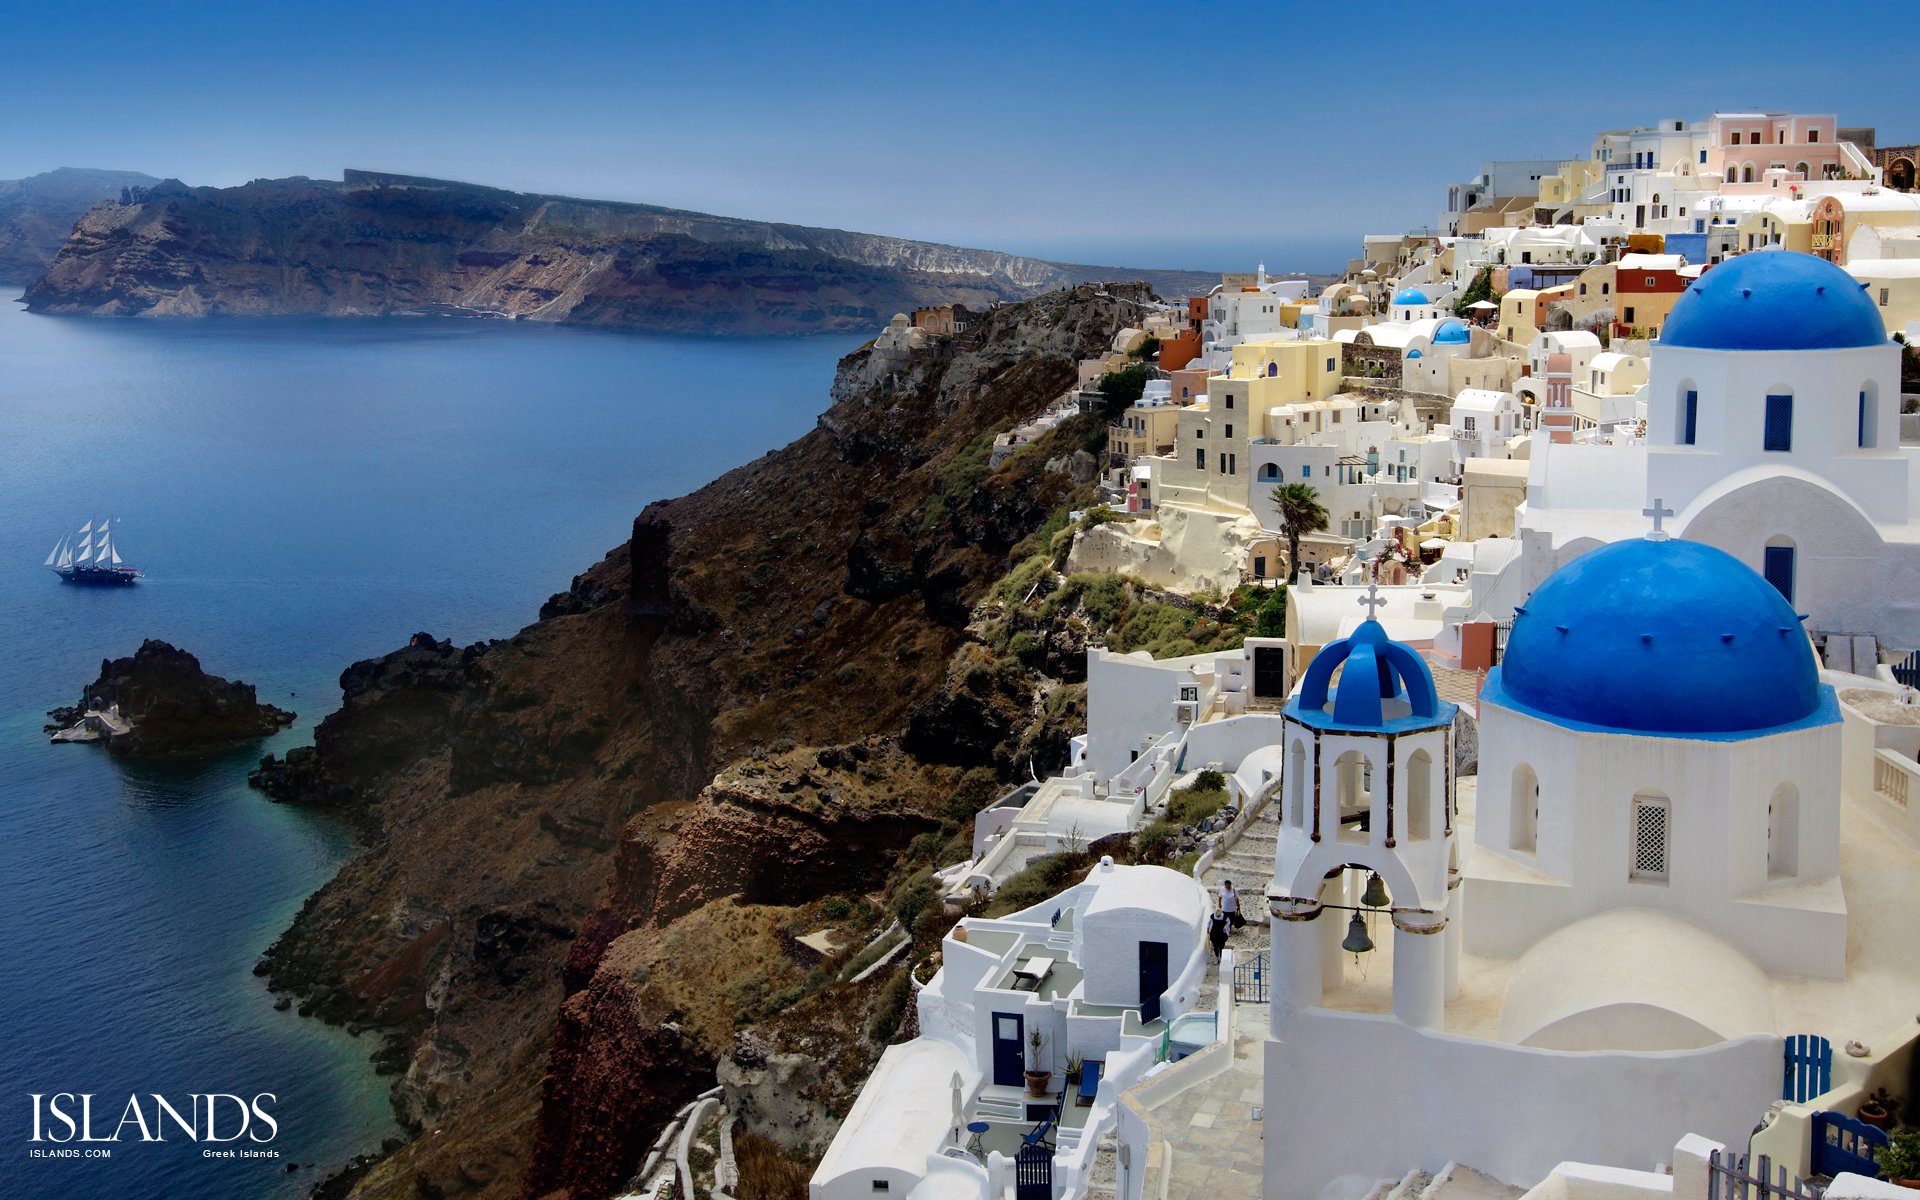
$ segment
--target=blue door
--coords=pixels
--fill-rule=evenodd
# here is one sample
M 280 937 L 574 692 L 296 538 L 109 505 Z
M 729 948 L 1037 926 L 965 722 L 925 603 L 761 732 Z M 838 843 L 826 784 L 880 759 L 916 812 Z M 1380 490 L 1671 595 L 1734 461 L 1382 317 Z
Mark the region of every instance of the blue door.
M 997 1013 L 993 1014 L 993 1037 L 992 1041 L 993 1083 L 998 1086 L 1022 1086 L 1024 1081 L 1023 1020 L 1021 1014 Z
M 1143 1023 L 1157 1020 L 1161 1014 L 1161 997 L 1168 987 L 1168 947 L 1165 942 L 1139 942 L 1140 1017 Z
M 1763 573 L 1766 580 L 1774 586 L 1790 604 L 1794 598 L 1795 551 L 1791 546 L 1769 546 L 1764 549 Z

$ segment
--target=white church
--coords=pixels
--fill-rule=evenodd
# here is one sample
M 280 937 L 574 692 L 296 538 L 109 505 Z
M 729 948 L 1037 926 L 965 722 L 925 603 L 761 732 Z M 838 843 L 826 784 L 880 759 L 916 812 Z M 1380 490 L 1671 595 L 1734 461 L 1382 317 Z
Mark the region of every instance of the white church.
M 1568 1160 L 1648 1170 L 1671 1159 L 1677 1138 L 1696 1134 L 1742 1150 L 1782 1093 L 1784 1036 L 1872 1042 L 1913 1023 L 1920 962 L 1910 903 L 1920 891 L 1916 855 L 1856 811 L 1841 819 L 1839 707 L 1793 606 L 1765 579 L 1722 550 L 1656 533 L 1591 551 L 1551 576 L 1520 606 L 1504 662 L 1488 675 L 1480 699 L 1478 778 L 1454 779 L 1451 706 L 1437 700 L 1427 664 L 1371 620 L 1315 657 L 1287 710 L 1283 824 L 1270 891 L 1274 988 L 1265 1061 L 1265 1195 L 1276 1200 L 1365 1194 L 1376 1180 L 1463 1162 L 1509 1184 L 1532 1187 Z M 1907 900 L 1853 919 L 1847 892 Z
M 1510 586 L 1489 589 L 1483 615 L 1502 620 L 1516 599 L 1583 552 L 1644 530 L 1643 508 L 1670 507 L 1675 535 L 1723 549 L 1768 579 L 1807 620 L 1807 629 L 1830 646 L 1828 664 L 1850 668 L 1854 639 L 1872 638 L 1881 648 L 1920 649 L 1920 459 L 1900 448 L 1900 354 L 1871 299 L 1845 271 L 1817 257 L 1783 250 L 1741 254 L 1705 272 L 1678 301 L 1651 352 L 1646 438 L 1612 444 L 1559 444 L 1537 437 L 1516 534 L 1523 545 Z

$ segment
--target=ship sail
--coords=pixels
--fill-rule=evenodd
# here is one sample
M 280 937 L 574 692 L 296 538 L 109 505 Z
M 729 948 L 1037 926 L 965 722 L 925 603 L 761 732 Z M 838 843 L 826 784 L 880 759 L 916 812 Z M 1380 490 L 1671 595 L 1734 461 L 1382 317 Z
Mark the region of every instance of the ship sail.
M 75 559 L 75 564 L 86 563 L 91 558 L 93 551 L 91 545 L 89 544 L 83 546 L 81 553 Z
M 122 565 L 122 558 L 118 553 L 116 548 L 111 548 L 111 559 L 112 563 L 115 567 Z
M 73 563 L 73 552 L 70 543 L 63 541 L 58 568 L 63 570 L 71 567 Z
M 56 541 L 43 565 L 50 567 L 54 566 L 58 559 L 61 550 L 62 542 Z
M 109 539 L 102 535 L 96 546 L 94 562 L 98 565 L 103 566 L 107 564 L 111 550 Z
M 93 523 L 91 520 L 77 532 L 76 536 L 84 536 L 91 533 L 93 527 Z

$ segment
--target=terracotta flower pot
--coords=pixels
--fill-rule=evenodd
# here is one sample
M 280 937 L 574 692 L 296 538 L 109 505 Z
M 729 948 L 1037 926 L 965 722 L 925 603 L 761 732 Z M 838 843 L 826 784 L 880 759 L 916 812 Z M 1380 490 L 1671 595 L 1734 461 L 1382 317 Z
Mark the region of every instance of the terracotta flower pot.
M 1051 1077 L 1051 1071 L 1034 1071 L 1030 1070 L 1023 1073 L 1029 1096 L 1036 1098 L 1043 1098 L 1047 1096 Z

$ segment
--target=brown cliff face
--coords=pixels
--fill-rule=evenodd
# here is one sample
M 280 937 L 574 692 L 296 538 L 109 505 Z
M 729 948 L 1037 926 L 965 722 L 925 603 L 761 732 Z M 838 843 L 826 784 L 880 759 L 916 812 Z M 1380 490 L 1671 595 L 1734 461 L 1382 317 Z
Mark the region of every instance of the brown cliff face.
M 60 168 L 23 179 L 0 181 L 0 281 L 28 283 L 44 274 L 81 216 L 97 203 L 120 199 L 127 189 L 151 186 L 161 181 L 140 173 L 79 168 Z
M 268 959 L 271 979 L 319 1016 L 380 1028 L 391 1038 L 397 1107 L 422 1135 L 357 1181 L 355 1195 L 604 1196 L 623 1183 L 672 1107 L 709 1086 L 737 1021 L 781 1011 L 768 992 L 805 992 L 814 969 L 789 958 L 777 923 L 884 883 L 903 844 L 939 824 L 959 791 L 980 789 L 977 751 L 953 755 L 973 711 L 934 704 L 966 639 L 965 619 L 1022 539 L 1091 493 L 1046 461 L 1104 428 L 1074 422 L 990 471 L 985 454 L 994 433 L 1038 412 L 1074 383 L 1074 360 L 1103 347 L 1128 306 L 1084 288 L 997 310 L 974 348 L 862 387 L 863 351 L 843 362 L 835 402 L 812 433 L 684 498 L 653 505 L 635 521 L 634 538 L 545 604 L 540 621 L 507 640 L 460 650 L 427 639 L 343 675 L 346 703 L 319 729 L 313 755 L 263 771 L 280 796 L 343 806 L 367 827 L 366 847 L 311 899 Z M 997 695 L 985 703 L 1018 713 L 1032 698 Z
M 260 180 L 235 188 L 191 188 L 170 179 L 87 213 L 25 299 L 32 310 L 49 313 L 162 317 L 221 315 L 473 315 L 686 333 L 807 333 L 874 329 L 896 311 L 953 302 L 979 309 L 1110 272 L 896 238 L 720 217 L 649 206 L 525 194 L 448 181 L 349 170 L 341 182 L 305 179 Z M 1156 273 L 1192 287 L 1213 282 L 1193 273 Z

